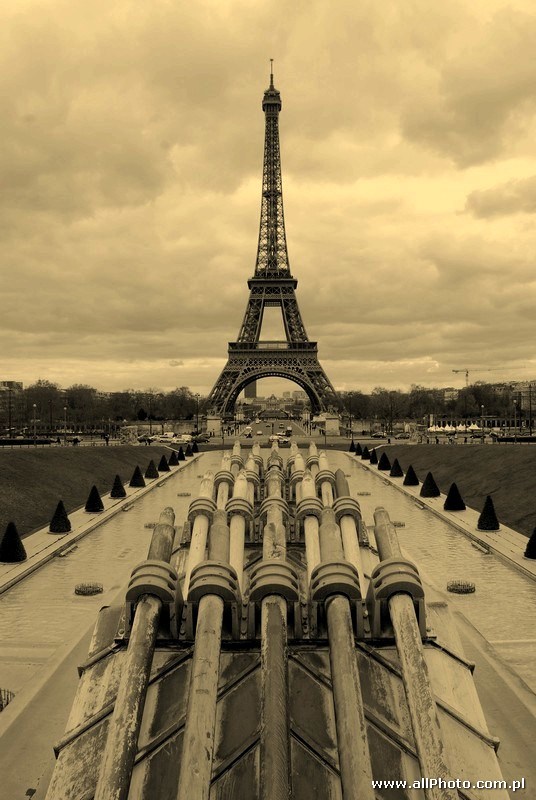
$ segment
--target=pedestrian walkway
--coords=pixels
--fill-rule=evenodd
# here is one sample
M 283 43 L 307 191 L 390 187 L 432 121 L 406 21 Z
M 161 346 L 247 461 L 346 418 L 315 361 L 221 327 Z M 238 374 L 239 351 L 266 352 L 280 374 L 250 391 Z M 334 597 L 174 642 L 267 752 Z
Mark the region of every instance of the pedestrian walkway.
M 134 502 L 165 481 L 198 458 L 199 453 L 187 461 L 181 462 L 178 467 L 172 467 L 170 472 L 162 472 L 156 479 L 145 478 L 146 486 L 139 488 L 125 486 L 127 497 L 115 500 L 108 495 L 101 497 L 105 510 L 98 513 L 88 513 L 82 507 L 70 513 L 71 531 L 64 534 L 51 534 L 48 525 L 24 538 L 23 542 L 27 555 L 26 561 L 15 563 L 0 563 L 0 595 L 54 557 L 66 552 L 79 540 L 116 514 L 127 509 Z
M 433 498 L 425 498 L 420 496 L 421 484 L 417 486 L 403 486 L 403 477 L 391 477 L 387 471 L 379 471 L 376 465 L 372 465 L 367 461 L 357 460 L 363 468 L 376 475 L 380 479 L 412 498 L 423 507 L 429 510 L 438 517 L 444 520 L 471 539 L 477 546 L 493 553 L 532 579 L 536 580 L 536 560 L 525 558 L 523 554 L 527 544 L 527 537 L 520 533 L 508 527 L 501 524 L 498 531 L 483 531 L 478 529 L 478 521 L 480 512 L 468 507 L 463 511 L 446 511 L 443 507 L 446 497 L 445 493 Z M 348 452 L 347 457 L 355 462 L 357 458 Z

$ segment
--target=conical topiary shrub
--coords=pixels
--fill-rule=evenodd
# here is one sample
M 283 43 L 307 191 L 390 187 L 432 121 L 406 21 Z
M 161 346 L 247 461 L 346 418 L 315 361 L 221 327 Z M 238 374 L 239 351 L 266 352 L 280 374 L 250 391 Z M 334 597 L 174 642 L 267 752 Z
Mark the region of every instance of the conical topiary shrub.
M 16 563 L 21 562 L 27 559 L 27 555 L 25 549 L 14 522 L 9 522 L 7 526 L 3 537 L 0 543 L 0 562 L 9 563 Z
M 145 487 L 145 481 L 142 474 L 139 465 L 136 466 L 129 484 L 129 486 L 134 488 Z
M 378 464 L 378 457 L 376 449 L 372 449 L 370 452 L 370 462 L 373 466 L 374 465 Z
M 444 503 L 444 510 L 453 511 L 458 511 L 465 510 L 466 506 L 460 493 L 456 483 L 452 483 Z
M 431 472 L 428 472 L 420 490 L 420 497 L 431 498 L 440 496 L 440 491 L 435 481 Z
M 186 449 L 185 454 L 186 457 L 190 457 L 193 455 L 191 446 L 188 442 Z
M 361 458 L 361 460 L 370 460 L 370 454 L 367 446 L 365 445 L 362 451 Z
M 360 443 L 358 442 L 355 447 L 355 452 L 356 456 L 361 456 L 362 454 L 362 448 Z
M 120 475 L 116 474 L 113 485 L 110 495 L 111 498 L 122 498 L 126 497 L 126 491 L 121 480 Z
M 387 455 L 385 452 L 383 452 L 378 463 L 378 470 L 387 471 L 391 470 L 391 465 Z
M 349 452 L 354 453 L 355 453 L 356 449 L 355 445 L 353 440 L 352 440 L 349 447 Z
M 89 513 L 95 513 L 102 512 L 104 508 L 100 495 L 96 486 L 94 484 L 91 489 L 87 500 L 85 506 L 85 511 Z
M 162 454 L 158 467 L 158 471 L 161 472 L 169 472 L 170 468 L 167 460 L 165 454 Z
M 487 496 L 484 505 L 483 509 L 479 517 L 477 525 L 478 530 L 491 531 L 499 530 L 499 523 L 495 511 L 491 496 Z
M 194 441 L 194 442 L 191 449 L 192 449 L 192 454 L 195 454 L 199 452 L 199 448 L 198 447 L 197 442 Z
M 411 486 L 418 486 L 419 482 L 418 478 L 411 464 L 408 469 L 402 485 Z
M 173 450 L 169 459 L 168 464 L 171 468 L 178 465 L 177 452 Z
M 525 557 L 531 559 L 536 559 L 536 528 L 535 528 L 527 544 L 524 554 Z
M 179 448 L 179 450 L 177 455 L 178 461 L 182 461 L 186 460 L 186 457 L 183 449 L 181 445 Z
M 159 474 L 155 464 L 154 465 L 154 460 L 151 459 L 147 468 L 144 476 L 145 478 L 154 479 L 159 477 Z
M 58 503 L 50 524 L 49 529 L 50 533 L 62 534 L 71 531 L 71 524 L 62 500 L 61 499 Z
M 397 458 L 396 457 L 390 470 L 390 476 L 393 477 L 402 477 L 404 474 L 402 469 L 399 463 Z

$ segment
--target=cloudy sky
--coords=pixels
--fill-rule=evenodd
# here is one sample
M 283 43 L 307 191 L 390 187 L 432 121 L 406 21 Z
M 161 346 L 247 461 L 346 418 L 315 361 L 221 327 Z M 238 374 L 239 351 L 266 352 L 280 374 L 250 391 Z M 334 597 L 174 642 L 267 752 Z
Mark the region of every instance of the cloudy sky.
M 273 56 L 276 85 L 284 100 L 280 120 L 285 214 L 291 269 L 298 282 L 297 297 L 309 337 L 319 342 L 319 358 L 336 389 L 408 388 L 411 384 L 463 386 L 464 376 L 451 370 L 472 367 L 471 380 L 536 379 L 536 227 L 536 7 L 533 0 L 405 0 L 293 0 L 144 0 L 3 0 L 0 11 L 2 123 L 0 217 L 3 304 L 0 319 L 0 379 L 88 383 L 101 389 L 190 386 L 193 391 L 208 393 L 227 359 L 227 342 L 236 339 L 248 297 L 247 280 L 254 271 L 259 218 L 264 124 L 261 102 Z

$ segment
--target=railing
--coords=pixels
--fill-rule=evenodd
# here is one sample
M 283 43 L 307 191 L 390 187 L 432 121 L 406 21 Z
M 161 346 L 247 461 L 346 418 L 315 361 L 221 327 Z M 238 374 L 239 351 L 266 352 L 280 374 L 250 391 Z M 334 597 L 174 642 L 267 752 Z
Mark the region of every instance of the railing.
M 269 350 L 286 350 L 301 351 L 305 350 L 313 352 L 317 352 L 317 342 L 309 342 L 311 341 L 301 342 L 273 341 L 261 341 L 257 342 L 229 342 L 229 351 L 246 351 Z

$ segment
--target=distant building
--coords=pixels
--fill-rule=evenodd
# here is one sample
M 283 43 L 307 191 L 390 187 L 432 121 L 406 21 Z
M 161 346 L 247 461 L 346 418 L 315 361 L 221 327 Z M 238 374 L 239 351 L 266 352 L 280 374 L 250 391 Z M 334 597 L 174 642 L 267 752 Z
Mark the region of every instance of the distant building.
M 253 399 L 257 397 L 257 382 L 253 381 L 245 387 L 244 394 L 245 399 Z
M 443 392 L 443 398 L 445 402 L 454 401 L 458 399 L 459 394 L 459 390 L 454 388 L 446 388 Z
M 21 405 L 23 397 L 23 382 L 9 381 L 0 381 L 0 425 L 2 429 L 1 433 L 8 432 L 8 428 L 16 426 L 16 420 L 19 420 L 21 413 Z

